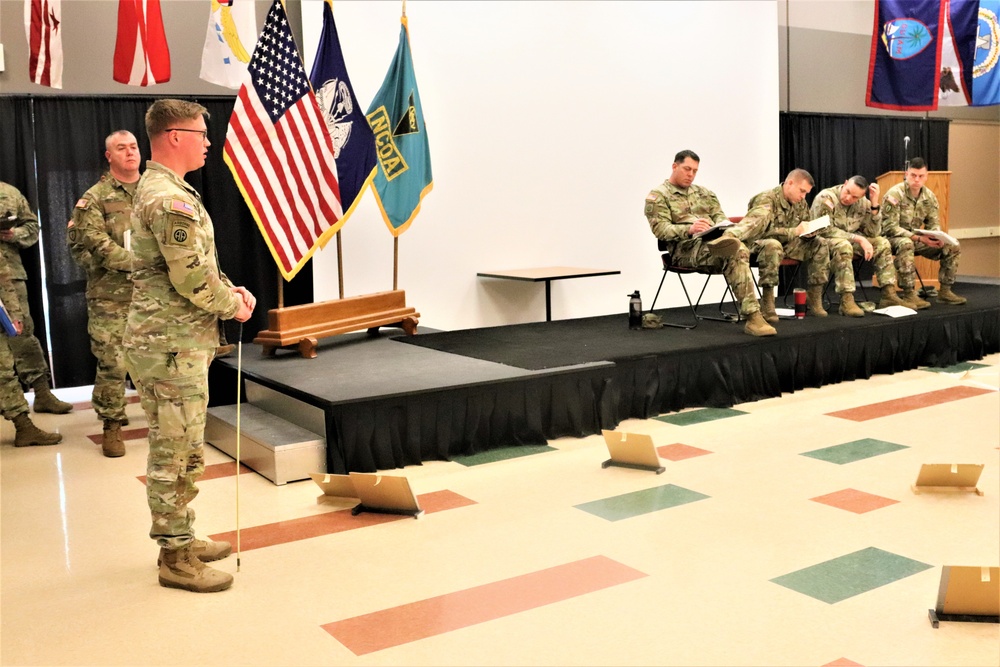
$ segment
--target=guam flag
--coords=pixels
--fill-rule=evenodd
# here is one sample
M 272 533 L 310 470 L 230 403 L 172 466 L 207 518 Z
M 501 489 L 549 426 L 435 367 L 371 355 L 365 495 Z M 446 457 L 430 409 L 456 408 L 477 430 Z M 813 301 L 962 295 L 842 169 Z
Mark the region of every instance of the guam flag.
M 392 234 L 397 237 L 407 229 L 418 213 L 422 199 L 433 188 L 433 183 L 428 138 L 409 47 L 407 18 L 403 15 L 397 51 L 388 72 L 367 113 L 367 119 L 374 133 L 379 167 L 372 185 L 384 219 Z
M 332 1 L 328 0 L 324 2 L 323 28 L 310 79 L 325 120 L 327 129 L 333 142 L 343 210 L 342 224 L 351 215 L 360 197 L 375 175 L 377 162 L 374 136 L 357 99 L 347 72 L 331 7 Z
M 939 104 L 980 106 L 1000 103 L 1000 68 L 995 68 L 1000 50 L 995 12 L 989 8 L 1000 5 L 1000 0 L 876 0 L 866 106 L 897 110 L 927 111 L 937 109 Z

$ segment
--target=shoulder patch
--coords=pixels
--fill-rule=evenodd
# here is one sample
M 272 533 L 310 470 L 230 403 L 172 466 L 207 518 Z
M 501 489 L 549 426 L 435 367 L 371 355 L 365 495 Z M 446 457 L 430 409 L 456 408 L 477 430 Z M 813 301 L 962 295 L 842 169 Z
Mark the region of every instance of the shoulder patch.
M 67 228 L 73 228 L 75 223 L 74 222 L 72 219 L 68 221 Z
M 75 208 L 84 209 L 86 208 L 88 204 L 88 200 L 85 198 L 80 198 L 77 203 L 76 202 Z
M 899 204 L 899 201 L 891 195 L 886 195 L 886 199 L 891 205 L 896 206 Z
M 195 216 L 195 208 L 187 202 L 177 199 L 171 199 L 168 207 L 168 211 L 185 215 L 193 219 Z
M 826 206 L 831 210 L 834 210 L 835 206 L 834 202 L 829 198 L 824 198 L 823 203 Z
M 181 219 L 170 219 L 166 228 L 164 241 L 166 245 L 179 246 L 190 246 L 193 242 L 193 238 L 190 228 L 190 224 L 187 220 Z
M 654 202 L 658 199 L 658 195 L 654 192 L 651 192 L 647 195 L 646 200 L 648 202 Z

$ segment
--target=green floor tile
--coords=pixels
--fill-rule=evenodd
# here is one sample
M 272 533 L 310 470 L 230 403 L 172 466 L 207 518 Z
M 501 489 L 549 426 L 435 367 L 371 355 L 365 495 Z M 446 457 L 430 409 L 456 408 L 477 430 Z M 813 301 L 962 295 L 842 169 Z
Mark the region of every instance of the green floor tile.
M 802 453 L 802 455 L 841 465 L 907 448 L 907 446 L 869 438 L 854 441 Z
M 654 419 L 667 423 L 682 426 L 697 424 L 747 414 L 746 412 L 729 408 L 704 408 L 668 415 L 655 417 Z
M 975 369 L 988 367 L 989 365 L 971 362 L 963 362 L 947 367 L 940 368 L 938 367 L 926 367 L 922 369 L 929 372 L 944 373 L 951 373 L 964 372 Z
M 522 446 L 509 447 L 493 449 L 471 455 L 463 456 L 452 456 L 451 460 L 465 466 L 469 467 L 479 465 L 541 453 L 557 450 L 555 448 L 545 445 L 526 445 Z
M 872 547 L 869 547 L 771 580 L 772 582 L 822 601 L 832 604 L 869 591 L 931 568 L 930 565 Z
M 594 501 L 575 506 L 576 508 L 611 521 L 616 521 L 708 498 L 709 496 L 674 485 L 669 484 L 661 486 Z

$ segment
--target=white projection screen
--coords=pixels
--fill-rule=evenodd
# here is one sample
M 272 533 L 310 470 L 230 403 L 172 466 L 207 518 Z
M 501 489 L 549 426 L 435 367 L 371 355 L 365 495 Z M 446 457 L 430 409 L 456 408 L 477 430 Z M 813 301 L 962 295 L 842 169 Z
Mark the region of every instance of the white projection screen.
M 552 283 L 553 319 L 627 312 L 627 294 L 638 288 L 648 308 L 661 276 L 655 242 L 643 214 L 643 201 L 650 188 L 667 178 L 674 153 L 689 147 L 703 158 L 696 182 L 716 191 L 727 215 L 744 215 L 749 197 L 778 183 L 778 30 L 776 2 L 501 2 L 412 0 L 406 4 L 414 65 L 430 140 L 435 185 L 415 222 L 399 239 L 399 287 L 421 315 L 421 326 L 454 329 L 544 320 L 544 289 L 541 284 L 479 279 L 478 271 L 551 266 L 571 266 L 621 270 L 620 275 L 560 281 Z M 360 106 L 365 110 L 382 82 L 397 46 L 402 3 L 336 0 L 334 12 L 346 62 Z M 344 295 L 348 297 L 392 289 L 393 240 L 368 192 L 343 230 Z M 314 256 L 315 300 L 336 299 L 339 293 L 335 242 Z M 321 31 L 322 1 L 302 1 L 305 59 L 310 69 Z M 674 278 L 668 280 L 657 306 L 679 305 L 684 298 Z

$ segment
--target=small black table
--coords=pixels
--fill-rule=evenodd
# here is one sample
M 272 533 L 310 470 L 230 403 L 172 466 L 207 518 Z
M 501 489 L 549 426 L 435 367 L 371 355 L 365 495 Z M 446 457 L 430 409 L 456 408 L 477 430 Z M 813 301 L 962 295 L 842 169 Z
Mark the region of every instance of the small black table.
M 555 280 L 620 274 L 620 270 L 610 270 L 570 267 L 543 267 L 539 268 L 532 268 L 482 272 L 477 273 L 478 277 L 536 282 L 545 281 L 546 310 L 546 321 L 551 321 L 551 281 Z

